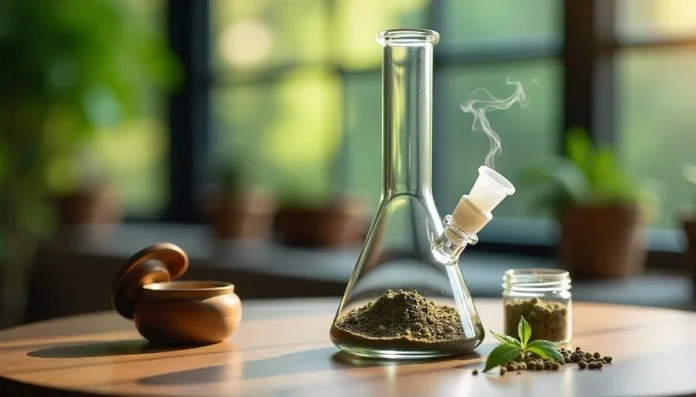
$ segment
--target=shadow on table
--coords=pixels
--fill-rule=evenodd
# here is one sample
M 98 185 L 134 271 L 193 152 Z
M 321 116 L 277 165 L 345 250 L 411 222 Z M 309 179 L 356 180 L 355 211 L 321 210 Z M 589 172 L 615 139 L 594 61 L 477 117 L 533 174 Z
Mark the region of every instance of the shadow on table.
M 209 383 L 237 378 L 252 379 L 271 377 L 281 375 L 288 375 L 329 370 L 335 367 L 336 363 L 331 360 L 331 354 L 336 352 L 336 348 L 320 348 L 296 352 L 275 357 L 226 364 L 190 370 L 173 372 L 166 374 L 143 378 L 137 382 L 141 384 L 154 385 L 176 385 Z
M 73 343 L 62 346 L 55 346 L 48 348 L 31 351 L 27 353 L 27 356 L 37 358 L 77 358 L 100 357 L 132 355 L 149 354 L 190 349 L 198 346 L 168 346 L 154 345 L 142 339 L 135 339 L 133 340 L 105 341 L 101 342 Z
M 279 356 L 241 362 L 237 362 L 190 370 L 173 372 L 166 374 L 143 378 L 138 380 L 138 384 L 153 385 L 184 385 L 210 383 L 235 379 L 253 379 L 268 378 L 285 375 L 291 375 L 345 369 L 396 366 L 430 363 L 445 361 L 445 359 L 415 360 L 395 360 L 362 358 L 338 351 L 333 347 L 326 347 L 301 351 Z M 480 354 L 475 352 L 467 356 L 458 358 L 458 360 L 467 360 L 480 358 Z
M 485 361 L 479 360 L 484 357 L 487 357 L 490 353 L 497 345 L 495 344 L 485 344 L 475 348 L 477 349 L 468 355 L 457 358 L 457 361 L 468 361 L 459 365 L 452 367 L 457 369 L 476 368 L 481 367 L 481 364 L 485 363 Z

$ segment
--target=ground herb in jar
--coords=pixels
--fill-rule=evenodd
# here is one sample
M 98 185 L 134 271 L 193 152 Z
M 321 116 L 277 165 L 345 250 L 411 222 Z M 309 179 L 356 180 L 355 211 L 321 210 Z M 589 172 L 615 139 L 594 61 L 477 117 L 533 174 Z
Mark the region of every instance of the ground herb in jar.
M 505 334 L 513 337 L 517 335 L 517 327 L 521 317 L 525 317 L 532 329 L 532 340 L 541 339 L 556 342 L 567 340 L 568 335 L 569 319 L 567 305 L 560 302 L 546 301 L 536 298 L 527 299 L 518 298 L 505 302 Z
M 397 291 L 387 290 L 383 295 L 361 307 L 352 310 L 336 320 L 331 331 L 332 338 L 342 343 L 378 348 L 424 350 L 469 350 L 482 339 L 483 329 L 477 330 L 476 340 L 467 339 L 464 334 L 459 315 L 455 308 L 438 305 L 428 300 L 416 291 Z

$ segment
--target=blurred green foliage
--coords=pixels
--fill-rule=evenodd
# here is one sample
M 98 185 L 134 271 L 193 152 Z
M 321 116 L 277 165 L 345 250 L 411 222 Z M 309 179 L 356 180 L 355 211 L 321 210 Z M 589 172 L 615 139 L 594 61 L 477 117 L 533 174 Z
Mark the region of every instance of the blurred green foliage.
M 177 82 L 178 73 L 177 64 L 160 37 L 126 2 L 114 0 L 66 1 L 38 0 L 5 0 L 0 5 L 0 87 L 0 117 L 3 121 L 2 138 L 5 147 L 31 163 L 44 162 L 47 172 L 53 162 L 74 157 L 81 146 L 87 143 L 92 135 L 101 129 L 110 128 L 125 119 L 139 115 L 145 108 L 153 88 L 168 88 Z M 51 186 L 49 175 L 46 171 L 41 177 Z
M 154 90 L 170 89 L 177 84 L 180 76 L 177 60 L 168 50 L 160 29 L 155 29 L 141 13 L 128 2 L 117 0 L 63 1 L 45 0 L 3 0 L 0 4 L 0 123 L 0 185 L 4 196 L 11 196 L 20 201 L 24 220 L 31 224 L 45 217 L 48 212 L 44 200 L 54 194 L 68 192 L 78 184 L 82 175 L 95 165 L 90 159 L 89 144 L 99 131 L 114 130 L 123 121 L 146 113 Z
M 628 177 L 616 161 L 613 149 L 606 147 L 595 147 L 588 133 L 584 129 L 574 128 L 567 133 L 565 144 L 567 157 L 560 157 L 549 163 L 531 165 L 522 173 L 521 182 L 523 186 L 536 189 L 536 209 L 549 212 L 556 217 L 569 207 L 585 205 L 642 205 L 647 203 L 649 197 L 645 191 Z

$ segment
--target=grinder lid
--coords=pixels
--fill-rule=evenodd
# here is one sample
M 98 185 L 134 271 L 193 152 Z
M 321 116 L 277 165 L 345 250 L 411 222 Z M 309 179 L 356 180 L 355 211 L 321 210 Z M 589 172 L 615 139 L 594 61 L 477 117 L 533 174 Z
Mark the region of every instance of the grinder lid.
M 122 316 L 129 319 L 133 319 L 135 306 L 142 292 L 142 287 L 148 284 L 160 282 L 166 282 L 176 279 L 185 273 L 188 267 L 189 260 L 182 248 L 170 243 L 157 243 L 144 248 L 129 258 L 116 275 L 113 281 L 111 291 L 111 299 L 112 307 Z

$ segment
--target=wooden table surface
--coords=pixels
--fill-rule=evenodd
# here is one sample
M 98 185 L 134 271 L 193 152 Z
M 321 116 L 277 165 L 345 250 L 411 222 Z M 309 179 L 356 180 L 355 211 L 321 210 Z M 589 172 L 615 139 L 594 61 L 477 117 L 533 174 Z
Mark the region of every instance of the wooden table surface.
M 671 396 L 696 395 L 696 313 L 613 305 L 575 303 L 573 345 L 614 356 L 614 362 L 600 371 L 579 370 L 574 364 L 558 371 L 524 372 L 520 375 L 471 375 L 474 368 L 482 368 L 486 355 L 496 343 L 490 335 L 471 357 L 442 361 L 420 362 L 395 362 L 360 359 L 339 352 L 329 341 L 328 332 L 338 302 L 331 299 L 244 301 L 244 319 L 239 331 L 227 341 L 213 346 L 165 350 L 148 347 L 135 330 L 132 323 L 112 313 L 99 313 L 41 322 L 0 332 L 0 396 L 140 395 L 157 396 L 457 396 L 555 396 Z M 486 330 L 502 330 L 502 306 L 498 300 L 476 300 Z

